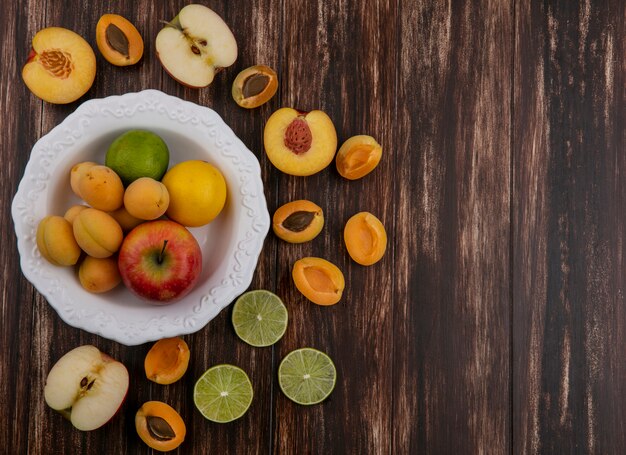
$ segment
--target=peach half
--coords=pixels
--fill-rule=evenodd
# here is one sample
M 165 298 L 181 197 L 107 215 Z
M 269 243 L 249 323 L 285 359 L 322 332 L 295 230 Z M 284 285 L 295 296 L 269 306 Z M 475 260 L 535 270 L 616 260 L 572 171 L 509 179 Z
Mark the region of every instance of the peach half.
M 333 159 L 337 148 L 337 135 L 333 122 L 324 112 L 317 110 L 302 112 L 292 108 L 281 108 L 272 114 L 265 125 L 264 134 L 264 143 L 266 154 L 275 167 L 285 173 L 298 176 L 306 176 L 314 174 L 328 166 Z
M 32 39 L 32 49 L 22 70 L 22 78 L 29 89 L 38 97 L 45 101 L 56 104 L 66 104 L 75 101 L 87 92 L 93 84 L 96 71 L 96 59 L 92 48 L 81 36 L 70 30 L 58 27 L 51 27 L 40 30 Z

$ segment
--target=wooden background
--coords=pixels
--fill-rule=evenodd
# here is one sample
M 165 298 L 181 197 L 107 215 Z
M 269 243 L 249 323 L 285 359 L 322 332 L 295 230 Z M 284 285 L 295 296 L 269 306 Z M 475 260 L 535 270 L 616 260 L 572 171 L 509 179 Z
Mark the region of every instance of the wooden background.
M 170 20 L 186 1 L 1 1 L 0 139 L 1 181 L 0 453 L 149 453 L 134 431 L 134 413 L 145 400 L 163 400 L 177 408 L 187 423 L 188 437 L 178 453 L 422 453 L 426 454 L 503 453 L 624 453 L 626 446 L 626 306 L 624 299 L 626 249 L 625 46 L 626 5 L 622 0 L 348 1 L 213 0 L 207 3 L 231 25 L 241 49 L 238 61 L 205 90 L 187 90 L 165 74 L 155 57 L 154 40 L 163 20 Z M 149 345 L 126 347 L 65 325 L 21 274 L 9 208 L 34 142 L 65 118 L 82 100 L 152 88 L 216 109 L 260 160 L 270 212 L 295 197 L 322 202 L 328 222 L 321 236 L 306 245 L 287 245 L 269 234 L 251 287 L 275 290 L 287 303 L 291 319 L 286 335 L 274 348 L 254 349 L 236 339 L 226 309 L 204 329 L 186 338 L 192 350 L 191 368 L 180 383 L 161 387 L 143 379 L 142 364 Z M 147 47 L 141 64 L 124 69 L 111 66 L 98 54 L 96 83 L 84 98 L 66 107 L 42 103 L 27 91 L 20 76 L 34 33 L 52 24 L 73 29 L 95 46 L 95 23 L 103 13 L 122 13 L 140 29 Z M 261 132 L 269 113 L 282 106 L 325 110 L 336 124 L 340 141 L 356 134 L 372 134 L 384 145 L 384 157 L 375 172 L 358 182 L 343 181 L 333 167 L 307 179 L 284 175 L 271 166 L 262 149 Z M 90 342 L 124 362 L 132 373 L 132 387 L 122 412 L 113 422 L 92 433 L 80 433 L 44 404 L 43 387 L 48 370 L 67 350 Z M 192 391 L 195 380 L 207 367 L 224 362 L 237 364 L 250 373 L 256 396 L 247 415 L 225 426 L 208 422 L 193 408 Z M 326 351 L 336 362 L 339 380 L 330 400 L 310 408 L 294 405 L 278 391 L 277 364 L 289 350 L 307 345 Z M 320 255 L 336 263 L 346 273 L 347 289 L 342 303 L 326 309 L 309 303 L 295 290 L 289 274 L 292 263 L 304 255 Z M 367 269 L 351 262 L 340 239 L 345 221 L 359 210 L 369 210 L 383 220 L 389 234 L 388 252 L 380 263 Z M 237 71 L 260 62 L 276 68 L 281 84 L 271 103 L 251 112 L 236 107 L 229 90 Z

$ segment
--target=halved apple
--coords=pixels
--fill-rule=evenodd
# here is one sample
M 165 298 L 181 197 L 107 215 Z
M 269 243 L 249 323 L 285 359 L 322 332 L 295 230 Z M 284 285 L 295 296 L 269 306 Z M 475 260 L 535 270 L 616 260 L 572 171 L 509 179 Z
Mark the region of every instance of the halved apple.
M 48 375 L 44 391 L 44 396 L 47 404 L 53 409 L 59 412 L 70 421 L 78 430 L 87 431 L 97 429 L 109 421 L 116 413 L 125 399 L 129 385 L 129 377 L 127 369 L 124 365 L 90 345 L 78 347 L 67 353 L 55 364 Z
M 193 88 L 199 88 L 207 86 L 213 81 L 215 73 L 221 69 L 232 65 L 235 61 L 238 53 L 236 40 L 228 26 L 217 13 L 202 5 L 193 4 L 184 7 L 175 18 L 158 33 L 156 40 L 156 47 L 157 55 L 166 72 L 179 82 Z
M 41 30 L 35 35 L 32 41 L 32 48 L 22 72 L 22 78 L 29 89 L 38 97 L 51 103 L 64 104 L 75 101 L 87 92 L 93 84 L 96 71 L 96 59 L 92 48 L 81 36 L 70 30 L 58 27 L 50 27 Z

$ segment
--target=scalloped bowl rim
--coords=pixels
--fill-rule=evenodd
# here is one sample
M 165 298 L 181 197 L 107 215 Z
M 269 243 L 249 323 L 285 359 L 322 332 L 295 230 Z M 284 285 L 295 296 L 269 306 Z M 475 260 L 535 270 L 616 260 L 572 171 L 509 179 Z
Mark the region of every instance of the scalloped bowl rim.
M 35 143 L 12 203 L 12 210 L 21 268 L 25 276 L 46 299 L 64 321 L 70 325 L 129 346 L 195 332 L 201 329 L 250 286 L 270 223 L 258 159 L 214 110 L 153 89 L 85 101 L 59 124 Z M 138 299 L 121 285 L 111 294 L 91 294 L 81 288 L 74 269 L 54 267 L 42 258 L 36 246 L 36 230 L 39 220 L 48 214 L 55 169 L 70 166 L 64 157 L 73 147 L 82 151 L 89 146 L 93 127 L 100 129 L 98 138 L 101 147 L 105 137 L 113 137 L 121 131 L 138 128 L 152 129 L 167 140 L 168 134 L 171 140 L 197 150 L 196 155 L 183 159 L 201 158 L 218 165 L 226 177 L 228 188 L 228 221 L 217 221 L 227 216 L 222 214 L 206 228 L 190 229 L 203 248 L 223 252 L 224 258 L 211 266 L 212 272 L 181 301 L 161 306 L 151 305 Z M 210 229 L 228 229 L 230 237 L 228 244 L 211 239 Z M 142 303 L 125 305 L 111 299 L 135 299 Z

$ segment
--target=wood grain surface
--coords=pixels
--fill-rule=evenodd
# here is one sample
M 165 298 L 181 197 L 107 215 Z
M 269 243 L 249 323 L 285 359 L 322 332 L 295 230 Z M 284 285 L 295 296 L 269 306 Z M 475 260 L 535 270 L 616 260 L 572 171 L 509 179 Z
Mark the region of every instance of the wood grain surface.
M 207 88 L 195 91 L 181 86 L 164 72 L 155 55 L 154 39 L 164 21 L 172 18 L 188 2 L 135 0 L 97 2 L 28 0 L 0 2 L 4 25 L 0 31 L 0 140 L 1 291 L 0 314 L 0 454 L 151 453 L 134 431 L 134 414 L 145 400 L 162 400 L 177 408 L 187 424 L 187 439 L 176 453 L 387 454 L 624 453 L 626 443 L 626 303 L 624 299 L 626 248 L 626 123 L 626 4 L 619 0 L 544 1 L 518 0 L 452 1 L 402 0 L 208 1 L 232 28 L 239 44 L 239 59 Z M 181 382 L 163 387 L 144 380 L 143 360 L 151 344 L 127 347 L 66 325 L 21 273 L 10 206 L 33 145 L 85 100 L 154 88 L 216 110 L 260 160 L 269 212 L 292 199 L 309 198 L 325 209 L 326 228 L 313 242 L 291 246 L 268 234 L 251 287 L 273 290 L 287 302 L 290 321 L 285 337 L 272 348 L 253 348 L 237 340 L 227 308 L 199 332 L 184 337 L 192 351 L 190 367 Z M 95 46 L 95 24 L 103 13 L 121 13 L 138 27 L 147 45 L 143 60 L 131 68 L 112 67 L 97 51 L 97 80 L 85 97 L 64 107 L 35 99 L 20 79 L 34 33 L 47 25 L 71 28 Z M 340 142 L 355 134 L 372 134 L 384 147 L 380 167 L 362 180 L 346 181 L 333 166 L 307 179 L 285 175 L 273 167 L 263 152 L 262 130 L 270 113 L 282 106 L 325 110 L 335 122 Z M 93 344 L 124 362 L 131 374 L 131 390 L 119 416 L 99 430 L 82 434 L 44 404 L 43 387 L 49 369 L 65 352 L 81 344 Z M 233 362 L 248 371 L 256 394 L 249 412 L 236 422 L 221 425 L 208 422 L 195 409 L 191 395 L 196 380 L 211 365 Z M 284 354 L 303 345 L 326 351 L 337 364 L 338 384 L 329 400 L 306 408 L 292 403 L 280 391 L 275 373 Z M 289 273 L 294 260 L 310 255 L 326 257 L 344 270 L 347 286 L 341 303 L 333 307 L 314 306 L 295 290 Z M 342 240 L 343 227 L 350 216 L 365 209 L 382 219 L 390 238 L 382 262 L 366 268 L 351 261 Z M 239 70 L 261 62 L 278 70 L 279 92 L 268 104 L 251 112 L 240 108 L 231 100 L 230 87 Z

